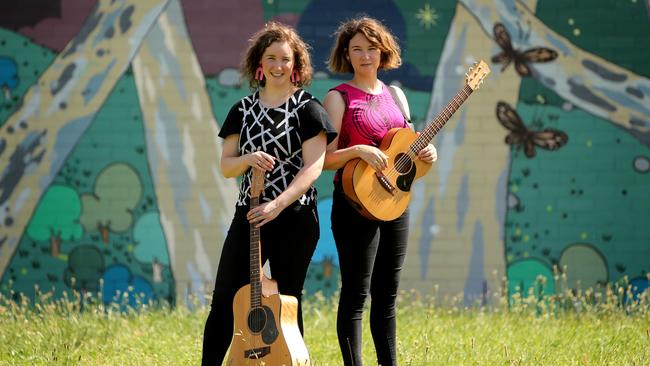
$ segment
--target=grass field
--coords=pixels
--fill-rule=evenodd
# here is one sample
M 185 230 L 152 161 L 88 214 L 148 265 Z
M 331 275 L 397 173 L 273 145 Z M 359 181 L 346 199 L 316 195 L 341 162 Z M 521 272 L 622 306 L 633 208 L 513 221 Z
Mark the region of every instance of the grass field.
M 615 289 L 596 296 L 590 292 L 575 294 L 568 292 L 560 296 L 528 296 L 524 299 L 515 296 L 508 302 L 498 298 L 492 306 L 467 308 L 453 304 L 453 300 L 422 299 L 414 293 L 401 293 L 398 310 L 398 351 L 401 365 L 650 365 L 650 304 L 647 291 L 637 302 L 625 301 L 624 292 Z M 202 333 L 208 308 L 199 306 L 191 310 L 186 306 L 149 308 L 137 311 L 125 311 L 117 306 L 87 305 L 80 312 L 78 299 L 51 301 L 44 295 L 33 305 L 26 300 L 16 303 L 0 296 L 0 365 L 200 365 Z M 312 296 L 306 299 L 304 307 L 306 333 L 305 339 L 315 366 L 341 365 L 336 332 L 336 302 Z M 371 336 L 366 322 L 364 326 L 364 365 L 376 365 Z

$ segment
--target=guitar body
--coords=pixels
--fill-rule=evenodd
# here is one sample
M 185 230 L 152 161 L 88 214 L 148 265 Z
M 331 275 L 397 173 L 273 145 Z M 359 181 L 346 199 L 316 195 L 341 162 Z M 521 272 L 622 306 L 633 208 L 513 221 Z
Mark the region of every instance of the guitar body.
M 377 220 L 388 221 L 393 220 L 401 216 L 408 206 L 414 181 L 424 175 L 432 166 L 417 159 L 418 152 L 426 146 L 469 96 L 472 92 L 478 88 L 490 71 L 489 66 L 482 60 L 473 65 L 466 76 L 466 84 L 448 103 L 438 115 L 418 134 L 406 128 L 391 129 L 383 139 L 379 148 L 388 156 L 388 167 L 379 173 L 362 159 L 352 159 L 343 167 L 342 182 L 345 195 L 358 212 L 367 218 Z
M 382 173 L 388 184 L 394 188 L 392 192 L 388 190 L 378 177 L 375 169 L 371 167 L 362 159 L 353 159 L 346 164 L 343 170 L 342 180 L 344 192 L 350 201 L 363 216 L 375 220 L 389 221 L 400 217 L 408 206 L 410 200 L 412 186 L 415 180 L 423 176 L 431 168 L 431 164 L 424 163 L 416 157 L 411 159 L 407 153 L 411 144 L 417 139 L 417 134 L 408 128 L 395 128 L 388 131 L 379 148 L 388 156 L 388 166 Z
M 251 307 L 251 284 L 240 287 L 233 300 L 234 324 L 234 330 L 228 359 L 226 365 L 231 366 L 268 366 L 272 365 L 283 366 L 311 366 L 310 358 L 297 324 L 298 303 L 296 297 L 277 294 L 277 284 L 266 277 L 262 277 L 263 293 L 272 292 L 271 294 L 261 296 L 261 307 Z
M 311 362 L 307 349 L 299 329 L 297 320 L 298 310 L 298 300 L 294 297 L 279 294 L 277 282 L 266 277 L 262 272 L 260 241 L 260 228 L 250 223 L 250 283 L 240 288 L 235 295 L 233 302 L 234 330 L 226 366 L 310 366 Z M 251 208 L 259 207 L 259 199 L 264 187 L 264 171 L 254 168 L 251 186 Z

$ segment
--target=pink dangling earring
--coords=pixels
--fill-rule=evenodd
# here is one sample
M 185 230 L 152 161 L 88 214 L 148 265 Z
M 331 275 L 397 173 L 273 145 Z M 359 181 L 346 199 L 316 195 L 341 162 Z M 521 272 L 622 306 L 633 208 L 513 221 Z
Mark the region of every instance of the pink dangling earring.
M 255 79 L 259 81 L 262 81 L 264 77 L 263 70 L 262 66 L 259 66 L 256 70 L 255 75 Z
M 300 76 L 298 72 L 294 70 L 291 75 L 290 80 L 293 84 L 298 84 L 296 83 L 300 82 Z

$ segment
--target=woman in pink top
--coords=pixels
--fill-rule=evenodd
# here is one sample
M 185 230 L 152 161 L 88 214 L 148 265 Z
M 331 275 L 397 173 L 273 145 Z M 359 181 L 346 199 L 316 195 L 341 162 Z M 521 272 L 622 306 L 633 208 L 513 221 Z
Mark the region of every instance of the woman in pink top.
M 387 168 L 388 158 L 378 147 L 385 134 L 392 128 L 410 126 L 391 94 L 388 87 L 377 78 L 378 71 L 397 68 L 401 65 L 400 48 L 391 33 L 377 20 L 365 16 L 343 23 L 337 31 L 335 44 L 328 61 L 330 71 L 341 73 L 353 73 L 352 79 L 339 85 L 328 92 L 323 103 L 339 136 L 328 145 L 324 165 L 324 169 L 339 170 L 335 176 L 331 223 L 339 258 L 342 282 L 337 319 L 337 333 L 345 365 L 361 366 L 361 323 L 366 295 L 371 294 L 370 324 L 379 366 L 396 365 L 396 335 L 395 304 L 401 268 L 405 257 L 408 237 L 408 210 L 400 217 L 391 221 L 377 221 L 365 218 L 353 208 L 345 198 L 341 184 L 341 169 L 351 159 L 360 158 L 379 171 Z M 435 148 L 430 144 L 419 153 L 418 158 L 428 163 L 434 162 L 437 157 Z

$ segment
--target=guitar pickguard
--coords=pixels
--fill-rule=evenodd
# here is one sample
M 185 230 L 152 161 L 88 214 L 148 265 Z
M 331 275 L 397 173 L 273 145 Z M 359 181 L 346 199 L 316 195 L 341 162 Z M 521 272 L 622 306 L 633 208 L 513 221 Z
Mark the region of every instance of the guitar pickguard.
M 406 174 L 402 175 L 399 176 L 396 180 L 396 184 L 397 188 L 404 192 L 409 192 L 412 184 L 416 175 L 416 166 L 415 164 L 411 164 L 411 168 L 410 169 Z
M 252 333 L 261 333 L 262 339 L 266 344 L 272 344 L 277 339 L 279 332 L 276 326 L 275 318 L 272 310 L 267 306 L 261 306 L 263 307 L 256 308 L 249 312 L 248 317 L 248 326 Z

